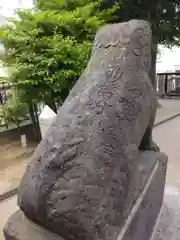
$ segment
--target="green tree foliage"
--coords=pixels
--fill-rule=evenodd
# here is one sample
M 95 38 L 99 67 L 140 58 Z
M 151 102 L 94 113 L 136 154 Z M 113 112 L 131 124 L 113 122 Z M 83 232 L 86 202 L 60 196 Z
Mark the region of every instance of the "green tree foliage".
M 18 19 L 10 19 L 8 23 L 1 28 L 0 34 L 6 53 L 4 62 L 6 66 L 12 68 L 10 80 L 24 92 L 23 100 L 27 102 L 31 101 L 38 102 L 43 102 L 49 105 L 56 112 L 55 102 L 61 104 L 67 96 L 70 90 L 80 75 L 87 64 L 89 57 L 94 36 L 97 30 L 105 21 L 109 21 L 115 8 L 104 11 L 98 11 L 99 1 L 76 0 L 72 1 L 52 0 L 54 1 L 45 1 L 39 2 L 35 8 L 30 10 L 21 10 L 17 12 Z
M 141 19 L 146 20 L 151 23 L 152 31 L 153 35 L 152 50 L 152 68 L 150 74 L 151 79 L 155 85 L 155 71 L 156 64 L 157 48 L 158 44 L 165 44 L 169 46 L 174 45 L 180 45 L 179 39 L 180 27 L 180 0 L 104 0 L 100 8 L 105 9 L 111 8 L 114 4 L 118 4 L 121 8 L 117 8 L 115 15 L 115 21 L 121 22 L 123 21 L 127 21 L 131 19 Z
M 103 4 L 101 6 L 103 9 L 110 8 L 115 4 L 119 4 L 121 7 L 117 9 L 116 14 L 116 21 L 126 21 L 134 18 L 137 19 L 142 19 L 146 20 L 150 22 L 152 27 L 154 40 L 159 43 L 164 44 L 179 44 L 179 40 L 178 35 L 179 37 L 180 19 L 180 0 L 110 0 L 112 1 L 107 0 L 103 0 Z
M 9 97 L 6 103 L 0 107 L 0 112 L 1 122 L 6 122 L 4 123 L 8 126 L 13 123 L 19 128 L 22 122 L 26 119 L 27 119 L 28 111 L 28 107 L 26 103 L 22 102 L 17 90 L 13 89 L 10 93 Z

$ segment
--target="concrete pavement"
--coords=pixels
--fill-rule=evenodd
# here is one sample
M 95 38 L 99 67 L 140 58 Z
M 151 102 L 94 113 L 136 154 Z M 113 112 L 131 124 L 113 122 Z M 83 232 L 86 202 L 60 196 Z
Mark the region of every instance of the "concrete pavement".
M 154 139 L 157 143 L 159 146 L 161 151 L 166 153 L 167 154 L 169 159 L 168 163 L 167 178 L 167 184 L 170 185 L 180 188 L 180 137 L 180 117 L 179 117 L 175 119 L 174 119 L 169 122 L 163 124 L 154 129 L 153 136 L 154 134 Z
M 179 240 L 180 238 L 180 189 L 174 188 L 176 187 L 166 186 L 164 200 L 164 202 L 158 222 L 151 240 Z
M 16 197 L 12 197 L 14 198 L 11 198 L 4 202 L 0 204 L 0 240 L 4 240 L 3 231 L 3 229 L 9 217 L 17 210 L 18 210 L 18 205 L 17 207 L 16 200 L 17 200 Z
M 160 109 L 159 107 L 157 111 L 155 123 L 157 123 L 169 118 L 169 117 L 173 117 L 172 116 L 177 114 L 180 113 L 180 99 L 159 99 L 159 103 L 160 103 L 162 107 Z
M 160 146 L 160 150 L 168 155 L 169 160 L 168 165 L 164 201 L 160 217 L 151 240 L 180 240 L 180 176 L 179 172 L 180 166 L 180 150 L 179 146 L 180 140 L 180 117 L 178 117 L 157 127 L 155 128 L 153 133 L 154 139 L 158 144 Z M 173 113 L 179 109 L 179 101 L 172 102 L 167 100 L 162 102 L 167 108 L 159 109 L 156 120 L 157 121 L 161 120 L 165 116 Z M 169 108 L 171 109 L 168 112 L 167 109 Z M 171 104 L 175 104 L 172 107 Z

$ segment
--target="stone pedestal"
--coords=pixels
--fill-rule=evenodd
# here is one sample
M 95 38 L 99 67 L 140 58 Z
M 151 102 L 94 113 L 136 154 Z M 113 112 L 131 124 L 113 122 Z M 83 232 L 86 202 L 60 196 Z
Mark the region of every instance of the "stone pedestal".
M 5 239 L 14 240 L 64 240 L 64 239 L 57 235 L 45 229 L 38 225 L 33 223 L 33 222 L 26 218 L 22 211 L 18 210 L 20 211 L 15 212 L 9 220 L 4 230 Z
M 149 240 L 153 232 L 162 204 L 164 192 L 165 179 L 166 175 L 167 160 L 167 156 L 161 153 L 149 152 L 142 152 L 139 160 L 138 167 L 135 171 L 133 188 L 135 189 L 133 191 L 130 195 L 133 205 L 128 214 L 123 226 L 119 230 L 119 234 L 116 240 Z M 55 234 L 33 223 L 26 218 L 23 213 L 19 209 L 15 214 L 11 216 L 6 225 L 4 229 L 5 239 L 9 240 L 66 240 Z M 96 240 L 95 236 L 92 240 Z

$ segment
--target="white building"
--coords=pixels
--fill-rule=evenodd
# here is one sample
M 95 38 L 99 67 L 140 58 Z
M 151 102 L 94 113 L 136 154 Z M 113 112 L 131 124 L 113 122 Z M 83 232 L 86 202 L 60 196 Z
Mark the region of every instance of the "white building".
M 157 63 L 156 67 L 157 69 L 157 73 L 172 72 L 176 72 L 174 71 L 180 70 L 180 48 L 178 47 L 167 48 L 162 46 L 159 46 L 160 53 L 158 59 L 157 58 Z

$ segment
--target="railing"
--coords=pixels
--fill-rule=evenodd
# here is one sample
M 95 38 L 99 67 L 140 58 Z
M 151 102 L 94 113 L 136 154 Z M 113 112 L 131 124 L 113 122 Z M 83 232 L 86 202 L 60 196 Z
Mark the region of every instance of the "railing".
M 0 110 L 2 110 L 7 102 L 10 97 L 11 99 L 12 94 L 13 84 L 7 81 L 0 81 Z M 4 117 L 4 112 L 2 111 L 0 111 L 0 132 L 7 131 L 5 130 L 10 130 L 16 128 L 18 127 L 12 122 L 6 121 Z M 30 124 L 31 124 L 31 118 L 27 110 L 27 115 L 22 118 L 22 122 L 21 122 L 20 126 L 24 126 Z
M 5 104 L 8 99 L 8 97 L 9 97 L 11 93 L 10 92 L 11 87 L 12 89 L 12 84 L 8 82 L 2 81 L 0 81 L 0 104 L 3 105 Z
M 180 97 L 180 73 L 160 73 L 158 74 L 157 75 L 157 93 L 161 96 L 178 97 Z

